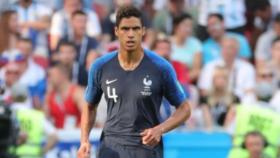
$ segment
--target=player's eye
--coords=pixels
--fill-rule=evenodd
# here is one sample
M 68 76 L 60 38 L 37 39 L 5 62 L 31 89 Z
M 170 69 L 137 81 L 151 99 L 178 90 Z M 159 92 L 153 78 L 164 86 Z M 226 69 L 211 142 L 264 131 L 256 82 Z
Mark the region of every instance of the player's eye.
M 131 28 L 135 31 L 137 31 L 141 29 L 139 26 Z
M 131 28 L 127 27 L 122 27 L 121 30 L 126 31 L 127 31 Z

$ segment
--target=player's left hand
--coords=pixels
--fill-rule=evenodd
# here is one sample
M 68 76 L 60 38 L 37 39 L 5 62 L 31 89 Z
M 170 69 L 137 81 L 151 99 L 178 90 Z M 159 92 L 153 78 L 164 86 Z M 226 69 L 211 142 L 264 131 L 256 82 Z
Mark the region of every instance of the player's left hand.
M 162 131 L 156 127 L 152 128 L 147 129 L 140 133 L 140 134 L 142 137 L 142 142 L 145 146 L 146 145 L 153 147 L 155 146 L 160 142 L 162 134 Z

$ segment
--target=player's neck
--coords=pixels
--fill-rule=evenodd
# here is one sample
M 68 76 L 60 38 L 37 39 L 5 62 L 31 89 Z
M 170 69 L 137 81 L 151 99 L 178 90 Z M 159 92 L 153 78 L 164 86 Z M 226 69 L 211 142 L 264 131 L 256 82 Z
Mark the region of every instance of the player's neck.
M 118 56 L 119 62 L 121 66 L 124 70 L 133 70 L 139 65 L 141 61 L 144 56 L 144 52 L 142 48 L 140 49 L 138 49 L 132 52 L 129 52 L 125 50 L 120 49 Z

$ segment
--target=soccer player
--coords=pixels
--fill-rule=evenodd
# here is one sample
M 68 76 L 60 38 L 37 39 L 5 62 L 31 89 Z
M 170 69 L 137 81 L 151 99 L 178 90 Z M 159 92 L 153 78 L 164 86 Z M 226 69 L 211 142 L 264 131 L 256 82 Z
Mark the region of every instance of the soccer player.
M 85 96 L 89 106 L 83 106 L 81 122 L 81 145 L 78 152 L 78 158 L 86 158 L 90 156 L 90 149 L 89 134 L 94 122 L 96 113 L 96 109 L 103 92 L 105 96 L 108 106 L 106 123 L 101 136 L 101 143 L 99 151 L 99 158 L 163 158 L 163 147 L 161 139 L 163 134 L 173 129 L 186 120 L 190 115 L 190 106 L 181 87 L 178 82 L 174 71 L 171 65 L 164 59 L 149 50 L 144 50 L 141 46 L 141 42 L 142 38 L 145 33 L 141 16 L 141 12 L 133 6 L 125 6 L 118 9 L 116 20 L 115 33 L 120 42 L 120 47 L 118 51 L 110 53 L 97 59 L 90 69 L 89 74 L 89 80 Z M 177 108 L 173 115 L 164 122 L 159 123 L 159 111 L 161 103 L 163 96 L 173 105 Z

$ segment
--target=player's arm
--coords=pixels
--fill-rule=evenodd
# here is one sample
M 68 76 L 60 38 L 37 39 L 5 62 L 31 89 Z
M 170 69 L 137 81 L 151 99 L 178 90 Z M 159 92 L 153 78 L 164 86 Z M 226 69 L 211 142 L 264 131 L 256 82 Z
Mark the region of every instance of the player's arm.
M 155 127 L 153 127 L 159 130 L 160 130 L 161 134 L 165 133 L 177 127 L 181 124 L 183 123 L 190 117 L 191 113 L 191 108 L 189 101 L 185 100 L 176 110 L 167 120 Z
M 80 148 L 78 152 L 78 158 L 89 158 L 90 156 L 90 149 L 91 147 L 89 139 L 89 135 L 95 121 L 96 112 L 97 106 L 92 105 L 88 104 L 89 105 L 85 105 L 82 107 L 81 122 L 81 137 Z
M 164 97 L 168 100 L 170 104 L 176 106 L 176 110 L 167 120 L 160 124 L 152 128 L 144 130 L 141 134 L 142 136 L 142 143 L 151 146 L 157 145 L 160 141 L 162 134 L 167 132 L 175 128 L 188 119 L 191 113 L 191 108 L 189 101 L 187 101 L 186 96 L 182 87 L 177 80 L 177 78 L 175 72 L 173 68 L 170 64 L 166 62 L 166 63 L 161 65 L 162 71 L 162 79 L 163 91 Z
M 95 121 L 97 106 L 101 98 L 102 94 L 102 90 L 100 86 L 100 83 L 97 78 L 98 74 L 98 71 L 99 63 L 95 62 L 91 67 L 89 71 L 88 82 L 88 84 L 85 93 L 85 99 L 87 103 L 82 104 L 81 123 L 81 142 L 80 147 L 78 153 L 78 158 L 89 158 L 90 156 L 90 148 L 89 135 Z
M 162 135 L 167 132 L 177 127 L 190 117 L 191 111 L 190 104 L 186 99 L 176 110 L 167 120 L 162 123 L 158 125 L 153 128 L 148 129 L 141 133 L 142 137 L 142 143 L 146 145 L 153 146 L 157 145 L 160 141 Z
M 88 143 L 89 141 L 89 135 L 95 121 L 96 113 L 96 108 L 97 110 L 96 106 L 92 105 L 86 105 L 82 107 L 81 124 L 81 144 L 84 143 Z

